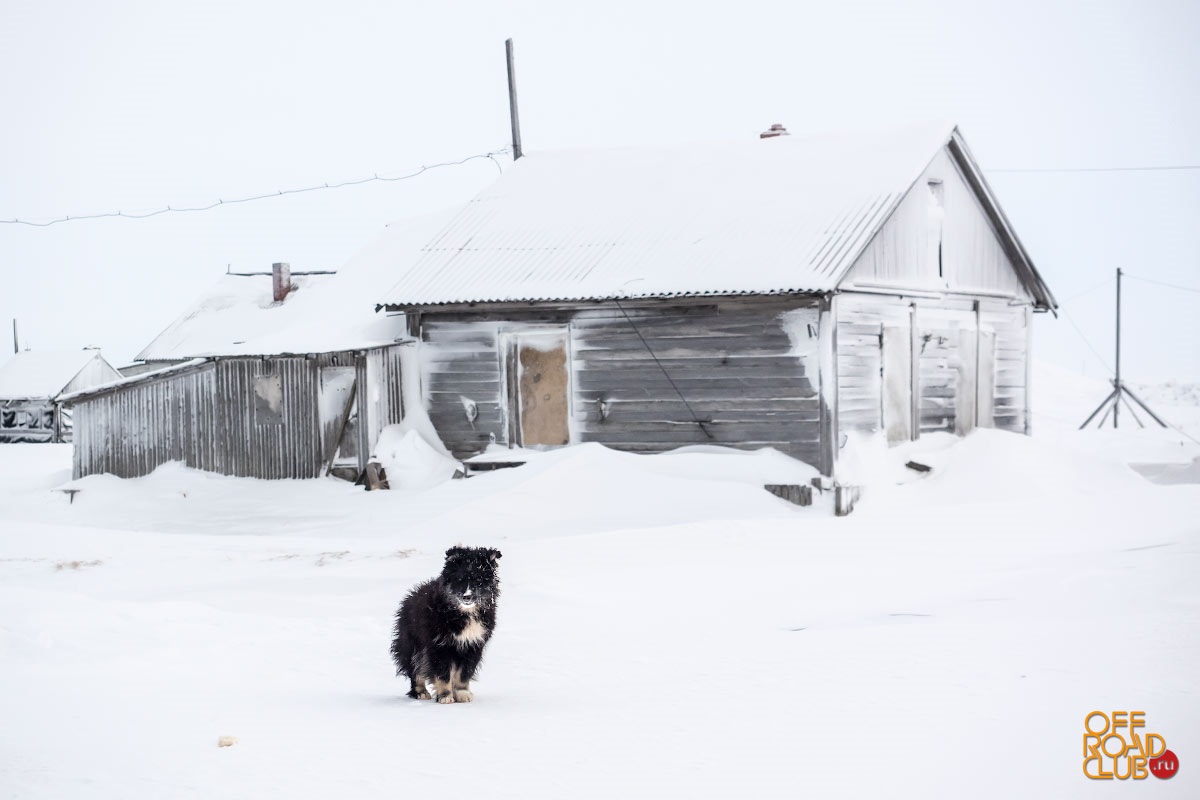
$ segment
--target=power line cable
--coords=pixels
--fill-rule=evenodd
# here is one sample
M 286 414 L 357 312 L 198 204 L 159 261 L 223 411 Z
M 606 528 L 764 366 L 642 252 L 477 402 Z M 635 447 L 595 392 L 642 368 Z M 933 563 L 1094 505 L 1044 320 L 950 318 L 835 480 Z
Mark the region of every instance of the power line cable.
M 985 169 L 984 171 L 990 173 L 1030 173 L 1096 173 L 1119 172 L 1168 171 L 1185 171 L 1200 170 L 1200 165 L 1156 165 L 1152 166 L 1102 167 L 1052 168 L 1001 168 Z
M 144 213 L 126 213 L 121 211 L 77 216 L 65 216 L 42 222 L 19 219 L 0 219 L 0 224 L 18 224 L 36 227 L 46 227 L 64 222 L 117 217 L 132 219 L 143 219 L 167 213 L 181 213 L 206 211 L 225 205 L 244 203 L 295 194 L 360 185 L 372 182 L 395 182 L 415 178 L 429 171 L 445 167 L 459 166 L 478 159 L 487 159 L 493 162 L 499 171 L 504 172 L 495 156 L 509 152 L 508 147 L 497 150 L 470 156 L 456 161 L 425 165 L 410 173 L 390 177 L 376 173 L 369 177 L 294 189 L 280 190 L 275 192 L 227 200 L 221 199 L 206 205 L 180 208 L 169 205 L 164 208 Z
M 1062 313 L 1064 319 L 1068 321 L 1086 345 L 1110 374 L 1116 372 L 1092 344 L 1079 327 L 1065 310 L 1060 307 L 1059 309 Z
M 1107 278 L 1104 281 L 1078 293 L 1062 300 L 1061 302 L 1064 303 L 1071 302 L 1092 292 L 1114 282 L 1115 278 Z
M 1124 277 L 1129 278 L 1148 283 L 1166 287 L 1182 291 L 1196 293 L 1200 293 L 1200 288 L 1195 288 L 1182 286 L 1170 283 L 1128 274 L 1123 272 Z

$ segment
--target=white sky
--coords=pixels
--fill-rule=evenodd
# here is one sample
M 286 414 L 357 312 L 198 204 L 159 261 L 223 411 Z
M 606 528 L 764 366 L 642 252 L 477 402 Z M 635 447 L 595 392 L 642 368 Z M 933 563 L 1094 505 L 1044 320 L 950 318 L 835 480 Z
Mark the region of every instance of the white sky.
M 15 3 L 0 4 L 0 219 L 33 219 L 178 206 L 411 169 L 503 147 L 509 138 L 503 40 L 515 38 L 525 150 L 752 137 L 775 121 L 794 131 L 871 127 L 929 118 L 956 119 L 984 168 L 1200 165 L 1200 2 L 959 2 L 719 3 L 589 2 L 325 3 Z M 497 167 L 484 159 L 398 183 L 377 183 L 146 220 L 106 219 L 35 228 L 0 224 L 0 352 L 10 351 L 10 319 L 18 317 L 23 341 L 38 349 L 100 345 L 113 363 L 125 363 L 226 270 L 264 270 L 280 259 L 297 269 L 338 267 L 392 220 L 463 202 L 496 177 Z M 1112 363 L 1112 284 L 1071 300 L 1123 267 L 1131 274 L 1200 289 L 1200 170 L 1163 172 L 1034 174 L 989 173 L 989 179 L 1037 265 L 1073 321 Z M 1200 379 L 1200 295 L 1131 280 L 1125 286 L 1123 371 L 1133 380 Z M 1038 318 L 1035 355 L 1099 377 L 1106 371 L 1067 319 Z

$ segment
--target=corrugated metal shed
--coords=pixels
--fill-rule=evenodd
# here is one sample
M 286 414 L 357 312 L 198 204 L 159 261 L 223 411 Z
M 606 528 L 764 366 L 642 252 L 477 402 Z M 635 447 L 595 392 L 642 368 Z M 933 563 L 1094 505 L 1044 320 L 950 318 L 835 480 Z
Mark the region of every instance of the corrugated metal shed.
M 420 251 L 402 263 L 402 276 L 383 301 L 393 308 L 474 302 L 595 300 L 605 298 L 798 293 L 833 290 L 931 161 L 958 135 L 952 124 L 938 123 L 867 134 L 810 137 L 792 136 L 700 146 L 692 145 L 533 154 L 516 162 L 506 174 L 453 217 Z

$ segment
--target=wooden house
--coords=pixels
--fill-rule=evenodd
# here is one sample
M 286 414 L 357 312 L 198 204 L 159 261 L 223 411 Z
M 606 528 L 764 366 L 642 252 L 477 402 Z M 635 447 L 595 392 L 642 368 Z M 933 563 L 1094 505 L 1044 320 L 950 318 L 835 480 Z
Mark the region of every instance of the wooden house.
M 141 476 L 170 460 L 221 474 L 266 478 L 309 478 L 344 471 L 345 477 L 358 477 L 382 427 L 401 419 L 400 364 L 403 355 L 394 340 L 404 333 L 399 321 L 374 316 L 366 296 L 343 292 L 332 272 L 291 272 L 286 264 L 276 264 L 270 273 L 228 274 L 146 347 L 138 357 L 145 370 L 116 382 L 62 398 L 74 410 L 76 422 L 74 476 L 104 473 L 125 477 Z
M 104 359 L 98 350 L 87 349 L 72 351 L 26 351 L 17 353 L 0 367 L 0 443 L 38 443 L 71 441 L 72 417 L 57 400 L 59 395 L 76 391 L 120 378 L 120 374 Z
M 1029 431 L 1031 315 L 1056 305 L 955 126 L 935 124 L 877 133 L 836 136 L 773 136 L 741 142 L 529 154 L 445 223 L 416 254 L 397 265 L 397 281 L 379 305 L 406 315 L 409 334 L 419 342 L 421 394 L 442 441 L 461 459 L 496 444 L 518 447 L 552 447 L 586 441 L 646 453 L 702 443 L 747 448 L 772 446 L 834 474 L 839 451 L 852 431 L 876 433 L 898 443 L 932 431 L 966 432 L 977 426 Z

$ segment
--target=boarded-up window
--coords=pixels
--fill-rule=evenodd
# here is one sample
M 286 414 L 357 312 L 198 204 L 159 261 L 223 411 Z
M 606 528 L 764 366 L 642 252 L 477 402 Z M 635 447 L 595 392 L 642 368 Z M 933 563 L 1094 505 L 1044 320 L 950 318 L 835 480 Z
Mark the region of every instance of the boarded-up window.
M 254 400 L 255 420 L 258 425 L 281 425 L 283 421 L 282 410 L 282 387 L 280 375 L 263 375 L 254 377 Z
M 569 407 L 569 377 L 567 357 L 567 335 L 565 331 L 540 331 L 521 334 L 510 339 L 509 364 L 509 403 L 515 414 L 515 426 L 519 433 L 519 443 L 526 447 L 550 447 L 568 444 L 570 440 L 568 421 Z

